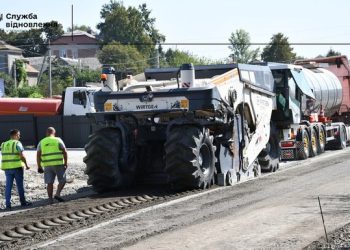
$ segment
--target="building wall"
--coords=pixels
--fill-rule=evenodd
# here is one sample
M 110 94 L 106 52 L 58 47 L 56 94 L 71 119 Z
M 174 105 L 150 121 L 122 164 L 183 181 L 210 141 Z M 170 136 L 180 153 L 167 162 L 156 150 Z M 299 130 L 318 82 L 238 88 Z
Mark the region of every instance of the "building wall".
M 74 58 L 80 58 L 95 57 L 99 48 L 99 46 L 96 39 L 83 35 L 81 36 L 74 36 L 72 41 L 72 37 L 68 36 L 64 36 L 52 42 L 51 46 L 52 54 L 59 57 Z
M 8 73 L 6 72 L 8 72 L 7 59 L 7 54 L 2 52 L 0 52 L 0 72 Z
M 58 57 L 75 58 L 73 59 L 80 58 L 95 57 L 100 46 L 96 45 L 92 45 L 86 44 L 79 45 L 75 44 L 70 44 L 72 45 L 53 45 L 51 46 L 52 54 Z

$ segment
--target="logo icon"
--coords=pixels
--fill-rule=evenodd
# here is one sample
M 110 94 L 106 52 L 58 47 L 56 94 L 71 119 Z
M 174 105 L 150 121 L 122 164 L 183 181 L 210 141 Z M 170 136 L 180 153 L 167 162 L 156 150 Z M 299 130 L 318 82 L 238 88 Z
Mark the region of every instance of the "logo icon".
M 140 99 L 141 102 L 151 102 L 152 101 L 154 96 L 153 95 L 152 93 L 148 93 L 148 94 L 141 96 Z
M 0 21 L 4 20 L 3 19 L 3 14 L 0 14 Z

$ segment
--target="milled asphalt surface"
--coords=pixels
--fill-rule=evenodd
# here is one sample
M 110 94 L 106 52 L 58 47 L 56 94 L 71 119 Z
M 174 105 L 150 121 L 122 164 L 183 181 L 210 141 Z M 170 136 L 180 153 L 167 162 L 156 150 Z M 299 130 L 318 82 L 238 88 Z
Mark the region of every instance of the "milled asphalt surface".
M 350 222 L 350 148 L 341 151 L 328 152 L 321 156 L 298 163 L 294 167 L 290 167 L 293 163 L 287 163 L 282 171 L 231 187 L 221 188 L 190 198 L 139 211 L 95 228 L 67 235 L 41 245 L 41 249 L 84 249 L 109 248 L 144 249 L 301 249 L 320 237 L 324 234 L 317 198 L 320 196 L 328 233 Z

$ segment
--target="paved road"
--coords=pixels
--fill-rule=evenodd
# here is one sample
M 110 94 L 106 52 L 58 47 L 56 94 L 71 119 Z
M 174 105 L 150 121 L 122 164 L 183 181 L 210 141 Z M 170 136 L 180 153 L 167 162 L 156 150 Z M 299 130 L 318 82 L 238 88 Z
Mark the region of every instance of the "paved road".
M 277 173 L 269 175 L 231 187 L 222 188 L 211 190 L 204 194 L 156 207 L 146 209 L 111 222 L 49 242 L 41 246 L 47 249 L 76 248 L 87 249 L 107 247 L 112 248 L 126 247 L 128 249 L 300 249 L 324 234 L 316 196 L 320 196 L 323 207 L 327 229 L 331 231 L 350 221 L 350 148 L 342 151 L 329 152 L 316 158 L 308 160 L 294 167 L 288 167 Z

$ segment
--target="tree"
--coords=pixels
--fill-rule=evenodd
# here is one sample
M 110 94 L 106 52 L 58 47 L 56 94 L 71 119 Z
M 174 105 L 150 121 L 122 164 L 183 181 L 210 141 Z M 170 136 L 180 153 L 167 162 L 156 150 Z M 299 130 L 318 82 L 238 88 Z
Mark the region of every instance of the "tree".
M 61 37 L 64 32 L 62 24 L 58 23 L 59 22 L 52 20 L 54 21 L 52 21 L 48 23 L 50 25 L 47 25 L 42 28 L 42 32 L 44 32 L 45 36 L 45 42 L 48 43 L 49 41 L 53 41 Z
M 339 56 L 341 55 L 341 53 L 337 51 L 334 51 L 331 47 L 330 49 L 327 53 L 326 57 Z
M 17 32 L 12 31 L 6 32 L 0 29 L 0 39 L 11 45 L 18 47 L 22 49 L 22 53 L 24 57 L 33 57 L 40 56 L 45 54 L 47 50 L 47 46 L 48 42 L 56 39 L 64 33 L 62 25 L 55 21 L 51 21 L 41 29 L 33 29 Z
M 1 37 L 0 39 L 11 45 L 18 47 L 22 49 L 22 53 L 24 57 L 33 57 L 42 55 L 46 52 L 46 48 L 45 41 L 42 37 L 42 30 L 40 29 L 30 29 L 32 30 L 28 30 L 19 32 L 14 32 L 12 31 L 8 33 L 4 32 L 5 31 L 1 32 Z
M 100 82 L 100 70 L 93 70 L 83 69 L 81 70 L 76 72 L 75 76 L 76 80 L 76 85 L 79 86 L 84 86 L 86 83 L 91 82 Z
M 250 48 L 250 38 L 249 33 L 242 29 L 240 29 L 233 32 L 232 31 L 229 41 L 232 44 L 228 47 L 232 50 L 232 55 L 231 53 L 229 57 L 235 62 L 240 63 L 247 63 L 252 61 L 257 60 L 259 52 L 259 48 L 252 50 Z
M 82 25 L 74 25 L 73 28 L 73 30 L 79 30 L 84 31 L 90 34 L 94 32 L 93 31 L 91 27 L 90 26 Z M 72 31 L 72 28 L 70 27 L 68 27 L 67 31 L 70 32 Z
M 9 97 L 29 97 L 38 98 L 42 97 L 41 89 L 36 86 L 29 86 L 26 83 L 16 89 L 15 88 L 14 80 L 12 77 L 5 73 L 0 72 L 0 78 L 4 79 L 5 95 Z
M 15 87 L 14 79 L 9 75 L 5 73 L 1 72 L 0 73 L 0 78 L 3 79 L 4 79 L 4 81 L 5 95 L 11 97 L 17 96 L 18 94 L 14 87 Z
M 168 49 L 166 53 L 165 54 L 165 61 L 162 66 L 177 67 L 181 66 L 183 64 L 188 63 L 192 63 L 195 65 L 206 65 L 211 64 L 214 62 L 209 59 L 203 57 L 199 57 L 194 55 L 189 52 L 177 50 Z
M 126 8 L 122 3 L 114 0 L 111 0 L 109 4 L 104 4 L 100 13 L 103 22 L 99 23 L 97 27 L 100 31 L 100 36 L 105 44 L 108 44 L 114 41 L 127 45 L 135 46 L 140 53 L 147 59 L 151 56 L 156 48 L 156 44 L 164 41 L 165 39 L 164 35 L 160 34 L 154 25 L 155 19 L 150 17 L 151 11 L 148 10 L 146 4 L 140 5 L 139 8 L 131 7 Z
M 22 85 L 27 83 L 27 73 L 25 67 L 25 63 L 21 60 L 17 60 L 15 61 L 16 67 L 16 77 L 19 84 L 17 85 Z
M 123 45 L 117 42 L 112 42 L 111 44 L 103 46 L 102 50 L 99 52 L 98 57 L 102 64 L 107 64 L 113 66 L 116 70 L 120 71 L 131 70 L 135 73 L 141 73 L 147 65 L 146 59 L 144 57 L 134 46 L 128 45 Z
M 278 33 L 274 35 L 273 35 L 269 44 L 264 48 L 261 56 L 263 61 L 270 62 L 290 62 L 294 60 L 296 56 L 296 55 L 297 54 L 293 53 L 293 49 L 290 45 L 288 41 L 288 37 L 285 37 L 282 33 Z

